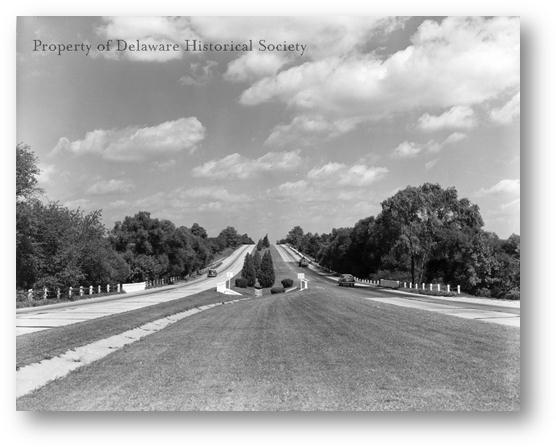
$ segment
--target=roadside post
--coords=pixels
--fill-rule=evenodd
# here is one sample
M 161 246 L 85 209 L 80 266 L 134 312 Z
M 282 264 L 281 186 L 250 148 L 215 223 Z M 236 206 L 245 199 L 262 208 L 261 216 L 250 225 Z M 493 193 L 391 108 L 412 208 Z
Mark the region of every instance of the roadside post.
M 226 275 L 227 288 L 230 289 L 231 289 L 231 281 L 234 275 L 234 273 L 232 272 L 227 272 Z

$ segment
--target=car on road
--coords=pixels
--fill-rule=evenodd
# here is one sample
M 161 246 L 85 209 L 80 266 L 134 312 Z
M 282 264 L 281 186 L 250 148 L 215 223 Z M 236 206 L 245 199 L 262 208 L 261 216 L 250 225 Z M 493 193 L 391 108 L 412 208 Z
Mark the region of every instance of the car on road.
M 341 286 L 350 287 L 354 287 L 355 285 L 355 280 L 352 274 L 341 274 L 338 280 L 338 285 Z
M 209 269 L 208 272 L 207 277 L 216 277 L 217 275 L 217 271 L 214 269 Z
M 309 264 L 307 259 L 303 257 L 299 261 L 299 267 L 308 267 Z

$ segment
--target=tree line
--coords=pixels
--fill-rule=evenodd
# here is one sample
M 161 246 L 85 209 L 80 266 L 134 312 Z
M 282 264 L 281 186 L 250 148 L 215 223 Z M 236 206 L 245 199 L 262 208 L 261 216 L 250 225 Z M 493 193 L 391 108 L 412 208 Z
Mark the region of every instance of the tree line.
M 272 257 L 269 249 L 270 243 L 266 234 L 264 238 L 259 240 L 254 254 L 247 253 L 244 259 L 244 263 L 241 273 L 241 279 L 238 283 L 236 279 L 236 285 L 241 285 L 243 284 L 248 287 L 252 287 L 255 286 L 257 279 L 262 288 L 272 287 L 275 282 L 275 275 Z
M 102 213 L 99 209 L 88 213 L 80 209 L 71 209 L 57 202 L 43 201 L 39 198 L 37 157 L 27 145 L 19 144 L 16 148 L 16 285 L 17 289 L 40 288 L 61 288 L 83 284 L 102 284 L 151 280 L 176 276 L 186 276 L 208 266 L 219 253 L 243 244 L 255 244 L 247 234 L 240 234 L 231 226 L 224 229 L 215 237 L 209 237 L 205 229 L 195 222 L 191 227 L 177 226 L 169 220 L 153 218 L 149 212 L 143 211 L 117 222 L 109 232 L 102 222 Z
M 305 233 L 301 227 L 295 226 L 280 243 L 289 243 L 297 249 L 316 259 L 321 265 L 335 271 L 373 279 L 386 278 L 416 283 L 434 283 L 461 284 L 463 290 L 476 295 L 518 299 L 520 294 L 520 236 L 513 234 L 507 239 L 501 239 L 495 233 L 484 230 L 479 207 L 465 198 L 459 199 L 455 187 L 442 188 L 439 184 L 426 183 L 420 186 L 409 186 L 381 203 L 381 212 L 376 216 L 371 216 L 358 221 L 354 227 L 334 228 L 329 234 Z

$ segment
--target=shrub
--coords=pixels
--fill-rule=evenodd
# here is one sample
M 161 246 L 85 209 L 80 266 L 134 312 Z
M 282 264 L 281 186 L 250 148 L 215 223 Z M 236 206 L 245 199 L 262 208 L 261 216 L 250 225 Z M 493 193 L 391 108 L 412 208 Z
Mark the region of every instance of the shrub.
M 515 300 L 520 300 L 520 290 L 518 289 L 512 289 L 507 293 L 505 294 L 504 299 Z
M 282 279 L 281 282 L 284 288 L 288 288 L 292 287 L 294 282 L 293 279 L 289 278 L 284 278 L 286 279 Z
M 247 279 L 243 278 L 236 278 L 235 281 L 235 286 L 241 288 L 246 288 L 248 284 L 248 283 Z
M 284 287 L 276 286 L 270 289 L 271 294 L 285 293 L 285 289 Z

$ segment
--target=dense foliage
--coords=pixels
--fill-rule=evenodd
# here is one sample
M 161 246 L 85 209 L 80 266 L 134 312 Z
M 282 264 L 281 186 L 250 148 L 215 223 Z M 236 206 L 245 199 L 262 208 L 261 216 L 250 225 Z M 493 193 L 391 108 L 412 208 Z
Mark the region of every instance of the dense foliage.
M 274 270 L 272 257 L 269 250 L 266 250 L 262 256 L 261 265 L 258 277 L 259 282 L 262 287 L 265 288 L 273 286 L 275 279 L 275 274 Z
M 245 279 L 248 287 L 254 287 L 256 280 L 256 274 L 255 265 L 253 260 L 253 256 L 249 252 L 245 255 L 243 267 L 241 273 L 241 277 Z
M 361 277 L 384 277 L 414 282 L 441 282 L 461 285 L 468 292 L 484 296 L 519 298 L 520 285 L 520 236 L 512 235 L 506 241 L 482 229 L 483 221 L 478 208 L 467 199 L 458 199 L 456 189 L 452 187 L 444 189 L 438 185 L 427 183 L 417 187 L 408 187 L 382 202 L 382 210 L 376 218 L 372 216 L 358 221 L 354 227 L 333 229 L 329 234 L 304 233 L 301 227 L 295 226 L 281 242 L 290 244 L 302 252 L 316 259 L 321 265 L 339 272 L 348 272 Z
M 27 145 L 16 145 L 16 287 L 25 289 L 43 287 L 53 288 L 70 286 L 151 280 L 174 276 L 185 276 L 207 266 L 216 254 L 243 244 L 254 244 L 247 234 L 240 235 L 232 226 L 223 229 L 217 237 L 208 237 L 206 230 L 195 222 L 190 229 L 183 226 L 177 227 L 169 220 L 152 218 L 149 212 L 142 211 L 115 224 L 111 232 L 107 230 L 101 220 L 101 210 L 87 213 L 80 209 L 72 210 L 56 202 L 43 203 L 37 196 L 37 176 L 39 172 L 36 157 Z

